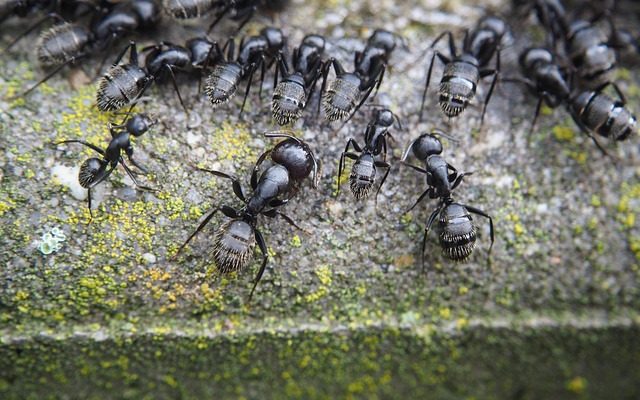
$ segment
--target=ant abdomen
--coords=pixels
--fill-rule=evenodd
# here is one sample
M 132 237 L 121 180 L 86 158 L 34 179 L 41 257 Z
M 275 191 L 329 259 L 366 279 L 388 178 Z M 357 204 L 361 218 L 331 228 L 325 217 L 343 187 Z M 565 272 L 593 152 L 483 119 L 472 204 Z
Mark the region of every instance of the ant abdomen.
M 222 63 L 224 64 L 217 65 L 209 76 L 206 81 L 205 90 L 213 106 L 217 107 L 227 102 L 236 94 L 237 86 L 242 77 L 242 71 L 241 67 L 234 63 Z
M 456 117 L 464 111 L 475 94 L 476 88 L 476 84 L 479 79 L 479 71 L 477 66 L 473 64 L 465 62 L 454 62 L 448 64 L 445 68 L 439 91 L 439 103 L 443 113 L 449 117 Z
M 38 58 L 41 64 L 46 67 L 59 65 L 64 63 L 68 60 L 79 55 L 79 53 L 90 40 L 90 33 L 85 27 L 65 22 L 55 26 L 43 33 L 40 38 L 37 48 Z
M 350 176 L 350 188 L 355 198 L 359 200 L 367 197 L 374 183 L 376 174 L 375 161 L 372 155 L 364 153 L 353 164 Z
M 141 68 L 136 65 L 130 64 L 112 66 L 101 79 L 97 93 L 96 102 L 97 106 L 100 111 L 116 111 L 127 105 L 132 101 L 136 99 L 145 86 L 146 83 L 149 78 L 146 72 Z
M 78 179 L 81 186 L 86 189 L 90 187 L 95 180 L 98 174 L 104 167 L 103 163 L 100 159 L 96 158 L 89 158 L 82 163 L 80 167 L 79 172 Z
M 360 80 L 355 74 L 347 73 L 336 78 L 331 84 L 327 92 L 323 97 L 323 107 L 327 120 L 332 121 L 341 120 L 347 117 L 351 111 L 355 109 L 360 99 Z
M 457 261 L 461 261 L 467 258 L 472 252 L 475 247 L 476 239 L 476 229 L 471 216 L 467 209 L 459 203 L 451 203 L 444 208 L 440 213 L 439 224 L 440 232 L 439 239 L 443 254 L 450 259 Z
M 243 270 L 251 260 L 256 242 L 254 228 L 248 223 L 241 219 L 232 219 L 221 226 L 215 233 L 213 239 L 213 256 L 218 270 L 224 273 Z
M 304 83 L 299 75 L 293 75 L 286 80 L 278 83 L 274 91 L 272 105 L 272 113 L 274 117 L 279 125 L 285 125 L 293 121 L 297 121 L 301 116 L 306 104 L 306 94 L 304 88 Z

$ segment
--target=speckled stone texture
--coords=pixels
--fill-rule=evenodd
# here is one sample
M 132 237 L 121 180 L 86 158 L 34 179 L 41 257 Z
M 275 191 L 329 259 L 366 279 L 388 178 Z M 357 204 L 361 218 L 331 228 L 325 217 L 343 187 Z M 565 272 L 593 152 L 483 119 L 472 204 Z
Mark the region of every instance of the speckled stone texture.
M 602 142 L 615 160 L 605 157 L 585 135 L 579 132 L 564 108 L 543 109 L 529 145 L 526 140 L 536 100 L 518 84 L 501 83 L 495 90 L 482 130 L 478 122 L 490 79 L 482 81 L 473 104 L 456 119 L 448 122 L 437 105 L 437 86 L 443 67 L 436 64 L 423 123 L 418 116 L 431 42 L 442 30 L 451 29 L 458 41 L 485 11 L 476 2 L 448 1 L 405 2 L 361 0 L 327 2 L 294 0 L 290 9 L 275 18 L 296 45 L 306 33 L 321 33 L 329 39 L 328 53 L 348 65 L 374 28 L 382 27 L 404 35 L 412 51 L 396 50 L 375 103 L 385 104 L 400 116 L 404 130 L 393 128 L 388 159 L 393 168 L 375 206 L 373 198 L 356 202 L 348 188 L 349 163 L 336 199 L 338 160 L 349 137 L 361 142 L 373 108 L 365 107 L 338 133 L 339 124 L 324 125 L 308 111 L 293 131 L 308 142 L 322 163 L 319 189 L 313 190 L 309 181 L 283 210 L 307 231 L 298 231 L 281 219 L 260 218 L 260 226 L 269 247 L 269 265 L 251 303 L 246 301 L 259 266 L 259 252 L 248 270 L 221 277 L 211 261 L 213 231 L 227 219 L 219 214 L 177 259 L 171 257 L 209 209 L 219 204 L 240 206 L 228 182 L 193 170 L 193 164 L 234 174 L 247 181 L 256 158 L 274 142 L 261 134 L 278 128 L 270 117 L 271 74 L 265 80 L 262 102 L 254 89 L 241 120 L 238 115 L 242 95 L 214 112 L 205 94 L 197 95 L 197 80 L 180 77 L 181 92 L 192 113 L 190 130 L 170 83 L 153 86 L 138 109 L 155 115 L 160 123 L 135 141 L 135 155 L 152 173 L 139 179 L 159 192 L 138 192 L 120 169 L 96 189 L 93 221 L 73 178 L 83 160 L 96 155 L 79 145 L 52 145 L 62 139 L 82 139 L 105 147 L 109 137 L 107 123 L 122 117 L 99 113 L 94 106 L 96 84 L 83 85 L 81 68 L 67 68 L 25 99 L 9 99 L 44 76 L 33 50 L 34 34 L 0 59 L 0 388 L 0 398 L 519 398 L 640 398 L 640 280 L 640 149 L 637 134 L 620 144 Z M 426 269 L 421 273 L 420 250 L 425 221 L 436 203 L 428 201 L 403 215 L 424 189 L 424 177 L 399 164 L 404 147 L 421 133 L 438 127 L 457 139 L 444 141 L 444 157 L 461 171 L 474 171 L 453 193 L 456 199 L 493 215 L 497 237 L 488 266 L 488 222 L 478 216 L 478 245 L 467 262 L 454 264 L 442 256 L 435 231 L 429 234 L 425 253 Z M 518 53 L 527 46 L 544 43 L 544 35 L 531 19 L 508 17 L 514 31 L 502 51 L 503 76 L 519 76 Z M 616 79 L 636 114 L 640 109 L 638 58 L 622 61 Z M 204 22 L 184 26 L 165 20 L 172 28 L 156 32 L 157 38 L 179 43 L 201 32 Z M 42 236 L 56 226 L 67 235 L 59 251 L 45 255 L 38 249 Z M 637 5 L 620 1 L 616 25 L 638 29 Z M 3 44 L 29 23 L 12 18 L 0 28 Z M 244 29 L 252 35 L 271 20 L 262 15 Z M 508 4 L 495 0 L 481 5 L 509 16 Z M 234 24 L 217 27 L 213 36 L 224 42 Z M 100 56 L 81 66 L 92 77 Z M 140 39 L 141 47 L 154 40 Z M 437 47 L 447 54 L 445 42 Z

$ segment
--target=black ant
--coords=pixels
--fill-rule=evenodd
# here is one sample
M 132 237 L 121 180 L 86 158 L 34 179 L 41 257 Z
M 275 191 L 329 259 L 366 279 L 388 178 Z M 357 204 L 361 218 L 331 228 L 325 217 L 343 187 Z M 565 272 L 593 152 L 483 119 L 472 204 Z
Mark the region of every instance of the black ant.
M 139 184 L 134 175 L 135 173 L 125 163 L 122 153 L 123 150 L 131 164 L 146 174 L 148 170 L 133 159 L 133 148 L 130 139 L 131 135 L 138 137 L 142 135 L 157 122 L 153 120 L 145 114 L 137 114 L 127 120 L 125 124 L 121 125 L 110 125 L 109 128 L 112 138 L 106 149 L 102 149 L 88 142 L 74 139 L 57 142 L 55 145 L 71 143 L 78 143 L 90 148 L 102 155 L 102 159 L 93 157 L 88 159 L 83 162 L 80 168 L 78 177 L 80 185 L 84 188 L 88 189 L 88 206 L 90 214 L 93 217 L 91 206 L 91 189 L 99 184 L 108 178 L 118 165 L 121 165 L 134 184 L 141 189 L 149 191 L 154 191 L 154 189 Z
M 285 137 L 286 139 L 262 155 L 256 164 L 251 176 L 250 182 L 253 192 L 251 196 L 246 196 L 239 180 L 234 176 L 218 171 L 198 168 L 198 170 L 231 180 L 234 193 L 245 205 L 240 210 L 226 205 L 219 206 L 210 211 L 196 229 L 178 249 L 176 257 L 195 235 L 200 232 L 217 212 L 221 212 L 231 220 L 222 225 L 215 233 L 213 239 L 213 255 L 217 268 L 223 273 L 245 269 L 252 256 L 256 242 L 262 254 L 263 259 L 249 296 L 249 302 L 265 270 L 268 258 L 267 246 L 264 238 L 257 226 L 259 214 L 272 218 L 280 216 L 296 228 L 301 229 L 290 217 L 279 211 L 280 207 L 288 202 L 288 198 L 280 197 L 290 194 L 291 188 L 317 170 L 315 158 L 306 143 L 293 136 L 276 133 L 265 135 L 271 137 Z M 274 163 L 258 176 L 258 166 L 269 154 Z
M 139 28 L 153 26 L 157 21 L 159 11 L 153 0 L 134 0 L 129 3 L 114 7 L 110 12 L 100 18 L 89 27 L 78 23 L 72 23 L 65 21 L 58 13 L 52 13 L 34 24 L 10 43 L 3 51 L 7 51 L 21 39 L 35 29 L 48 20 L 53 19 L 61 23 L 53 26 L 41 34 L 36 50 L 41 66 L 54 68 L 51 72 L 34 85 L 18 96 L 25 96 L 56 74 L 64 67 L 89 56 L 90 54 L 99 52 L 110 45 L 113 40 L 124 33 L 133 31 Z
M 410 143 L 401 160 L 403 164 L 417 171 L 426 175 L 428 189 L 423 192 L 412 206 L 407 212 L 412 210 L 427 196 L 431 199 L 449 197 L 451 193 L 461 182 L 464 176 L 470 175 L 472 173 L 458 173 L 457 169 L 447 162 L 442 156 L 443 146 L 438 136 L 442 136 L 452 140 L 452 138 L 439 130 L 435 129 L 430 133 L 424 133 Z M 406 162 L 410 152 L 420 161 L 423 162 L 424 167 L 419 167 Z
M 261 30 L 259 35 L 250 37 L 245 41 L 241 41 L 238 57 L 234 59 L 235 43 L 232 38 L 225 46 L 227 52 L 223 60 L 215 64 L 211 73 L 206 80 L 205 90 L 214 109 L 229 101 L 235 94 L 240 81 L 249 78 L 240 113 L 243 111 L 250 88 L 253 76 L 256 70 L 261 66 L 261 89 L 268 57 L 273 60 L 279 51 L 284 47 L 286 40 L 281 30 L 269 27 Z M 224 54 L 224 48 L 219 54 Z
M 222 55 L 220 50 L 215 42 L 212 42 L 205 38 L 199 37 L 188 40 L 184 46 L 177 45 L 167 42 L 163 42 L 143 49 L 142 52 L 149 51 L 145 58 L 145 66 L 148 74 L 154 77 L 155 82 L 162 80 L 167 76 L 170 78 L 181 105 L 189 122 L 189 112 L 183 101 L 175 76 L 175 71 L 190 72 L 197 72 L 199 76 L 219 59 Z M 200 88 L 201 78 L 199 81 L 199 92 Z
M 347 120 L 359 110 L 374 89 L 378 90 L 382 82 L 390 57 L 400 40 L 402 47 L 407 48 L 400 38 L 394 33 L 377 28 L 369 38 L 363 51 L 356 53 L 354 63 L 354 72 L 347 72 L 337 60 L 332 58 L 327 62 L 323 73 L 324 77 L 321 91 L 324 95 L 322 103 L 326 119 L 330 121 L 341 120 L 349 116 Z M 326 80 L 331 67 L 333 67 L 336 77 L 325 93 Z
M 361 148 L 353 138 L 348 139 L 345 149 L 342 153 L 340 159 L 338 173 L 338 189 L 337 194 L 339 194 L 341 180 L 341 176 L 345 166 L 345 158 L 349 158 L 355 161 L 352 167 L 351 173 L 349 178 L 351 191 L 357 200 L 367 197 L 375 181 L 376 172 L 376 168 L 387 168 L 376 192 L 376 199 L 391 169 L 391 165 L 386 162 L 387 146 L 387 141 L 386 137 L 390 136 L 389 129 L 396 120 L 400 124 L 396 115 L 391 111 L 387 109 L 380 109 L 375 112 L 374 119 L 367 126 L 365 132 L 364 147 Z M 349 151 L 350 146 L 353 147 L 354 151 L 361 154 L 356 154 Z M 381 154 L 382 160 L 378 159 Z
M 430 134 L 423 134 L 410 144 L 403 157 L 403 163 L 413 169 L 426 174 L 428 187 L 419 197 L 413 205 L 407 212 L 412 210 L 427 196 L 431 199 L 440 199 L 439 204 L 428 218 L 423 238 L 421 255 L 423 272 L 425 267 L 424 260 L 424 255 L 426 248 L 426 241 L 428 233 L 436 219 L 439 215 L 439 241 L 444 254 L 449 258 L 456 261 L 461 261 L 467 258 L 475 247 L 476 231 L 470 213 L 480 215 L 489 219 L 490 223 L 491 246 L 489 250 L 490 255 L 494 240 L 494 231 L 492 218 L 484 212 L 474 207 L 458 203 L 453 200 L 451 195 L 453 190 L 460 184 L 464 176 L 470 175 L 472 173 L 460 173 L 441 156 L 442 144 L 436 135 L 445 135 L 438 130 Z M 425 162 L 425 169 L 404 162 L 411 151 L 418 159 Z
M 321 58 L 325 47 L 325 38 L 319 35 L 306 35 L 298 48 L 294 49 L 292 59 L 293 69 L 291 73 L 285 57 L 280 55 L 277 64 L 282 80 L 274 89 L 272 101 L 272 111 L 273 119 L 280 125 L 295 123 L 301 116 L 315 89 L 317 81 L 322 74 L 324 64 Z M 278 75 L 278 69 L 275 74 Z
M 625 106 L 626 101 L 621 91 L 614 82 L 608 82 L 593 90 L 577 90 L 572 92 L 572 75 L 568 82 L 561 67 L 556 64 L 552 52 L 542 48 L 531 48 L 522 53 L 520 60 L 524 75 L 530 78 L 512 79 L 507 80 L 525 84 L 529 89 L 539 97 L 533 121 L 529 133 L 533 131 L 543 101 L 551 107 L 556 107 L 561 104 L 565 104 L 573 119 L 580 129 L 591 138 L 599 149 L 605 154 L 608 154 L 592 134 L 593 133 L 619 141 L 626 139 L 636 130 L 637 120 Z M 607 86 L 613 86 L 620 99 L 615 100 L 602 92 Z
M 163 0 L 163 7 L 166 13 L 176 19 L 187 19 L 198 18 L 216 9 L 214 21 L 208 26 L 207 34 L 221 21 L 223 17 L 230 13 L 232 14 L 232 19 L 241 21 L 237 29 L 239 31 L 250 21 L 258 7 L 274 12 L 284 11 L 290 0 L 185 0 Z
M 465 31 L 462 48 L 462 53 L 458 56 L 452 32 L 446 31 L 439 35 L 430 46 L 431 49 L 443 38 L 447 35 L 449 42 L 450 59 L 435 49 L 428 68 L 425 87 L 423 93 L 420 111 L 420 121 L 422 121 L 424 106 L 434 63 L 436 58 L 442 62 L 445 66 L 439 89 L 439 104 L 444 114 L 450 118 L 458 116 L 468 105 L 475 95 L 479 79 L 491 75 L 495 75 L 484 102 L 481 120 L 482 125 L 488 104 L 495 86 L 500 69 L 500 44 L 503 37 L 508 32 L 508 27 L 505 21 L 495 16 L 487 16 L 482 18 L 472 32 Z M 488 64 L 495 55 L 496 60 L 495 69 L 487 68 Z

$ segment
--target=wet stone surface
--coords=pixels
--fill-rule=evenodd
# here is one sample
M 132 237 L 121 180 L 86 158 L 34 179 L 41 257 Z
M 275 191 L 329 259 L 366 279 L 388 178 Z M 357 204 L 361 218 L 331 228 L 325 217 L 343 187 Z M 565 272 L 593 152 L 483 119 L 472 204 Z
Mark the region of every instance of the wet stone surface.
M 310 112 L 291 130 L 310 144 L 321 164 L 320 186 L 314 191 L 309 181 L 283 210 L 309 233 L 298 231 L 281 219 L 260 218 L 260 226 L 269 247 L 269 265 L 251 303 L 246 302 L 260 259 L 257 251 L 248 270 L 221 277 L 211 260 L 213 231 L 227 220 L 220 213 L 178 258 L 171 258 L 209 209 L 221 204 L 240 207 L 229 182 L 191 169 L 193 164 L 234 174 L 247 182 L 256 157 L 276 142 L 261 135 L 278 128 L 270 119 L 271 76 L 266 77 L 262 100 L 253 90 L 242 118 L 238 119 L 241 95 L 214 112 L 194 80 L 183 76 L 179 85 L 198 126 L 189 128 L 171 84 L 153 86 L 137 110 L 155 115 L 160 123 L 134 142 L 136 158 L 152 172 L 138 179 L 158 192 L 138 192 L 120 169 L 94 191 L 94 219 L 90 220 L 83 192 L 75 180 L 80 163 L 94 154 L 80 146 L 51 144 L 63 139 L 81 139 L 105 147 L 109 138 L 107 123 L 122 117 L 100 113 L 94 108 L 96 84 L 71 89 L 69 79 L 80 71 L 67 68 L 25 99 L 9 100 L 44 75 L 32 50 L 33 35 L 0 59 L 0 274 L 0 392 L 18 399 L 20 393 L 61 395 L 81 386 L 83 395 L 99 397 L 124 381 L 114 396 L 137 398 L 148 391 L 159 397 L 201 397 L 219 387 L 226 396 L 258 397 L 269 378 L 281 383 L 278 392 L 291 397 L 372 396 L 390 397 L 395 389 L 436 390 L 443 395 L 516 396 L 522 386 L 523 398 L 566 397 L 587 393 L 597 397 L 608 384 L 620 387 L 620 397 L 637 395 L 637 376 L 604 374 L 595 364 L 631 368 L 639 362 L 637 335 L 640 301 L 640 150 L 637 133 L 623 143 L 605 145 L 618 162 L 605 157 L 585 134 L 580 133 L 564 108 L 543 110 L 529 145 L 527 136 L 536 100 L 519 85 L 504 83 L 497 86 L 481 131 L 478 122 L 490 79 L 482 80 L 474 103 L 458 118 L 448 122 L 438 107 L 436 90 L 443 66 L 436 65 L 428 95 L 424 123 L 417 120 L 431 42 L 440 31 L 450 28 L 458 41 L 484 12 L 472 2 L 444 1 L 426 5 L 404 2 L 355 0 L 346 2 L 294 2 L 290 10 L 277 18 L 293 46 L 307 33 L 322 33 L 330 41 L 326 52 L 348 64 L 376 26 L 405 36 L 412 52 L 396 50 L 374 103 L 387 105 L 400 116 L 404 130 L 393 128 L 389 158 L 393 168 L 375 206 L 373 197 L 357 203 L 348 189 L 348 171 L 336 198 L 338 160 L 349 137 L 361 142 L 373 109 L 365 106 L 343 129 L 320 122 Z M 444 157 L 461 171 L 474 171 L 454 192 L 455 199 L 482 209 L 494 218 L 496 239 L 488 266 L 489 231 L 486 219 L 475 216 L 479 237 L 476 249 L 467 262 L 455 264 L 442 256 L 435 231 L 427 238 L 425 272 L 421 273 L 420 250 L 424 225 L 436 203 L 427 201 L 403 215 L 425 188 L 424 177 L 399 164 L 402 152 L 411 140 L 435 127 L 447 131 L 456 141 L 444 140 Z M 519 75 L 518 52 L 545 37 L 530 21 L 509 20 L 517 34 L 501 53 L 505 76 Z M 621 65 L 616 79 L 636 114 L 640 108 L 637 61 Z M 58 250 L 44 254 L 39 248 L 45 233 L 58 227 L 66 237 Z M 165 38 L 179 43 L 200 32 L 195 26 L 174 26 Z M 23 27 L 24 21 L 10 20 L 0 32 L 4 44 Z M 259 18 L 249 24 L 246 32 L 256 34 L 269 18 Z M 100 61 L 94 59 L 81 67 L 90 75 Z M 547 367 L 557 375 L 526 374 Z M 329 387 L 339 370 L 344 375 L 333 388 Z M 600 353 L 617 344 L 609 359 Z M 501 356 L 486 374 L 478 372 Z M 499 0 L 488 5 L 507 12 Z M 77 379 L 70 371 L 79 371 L 86 379 Z

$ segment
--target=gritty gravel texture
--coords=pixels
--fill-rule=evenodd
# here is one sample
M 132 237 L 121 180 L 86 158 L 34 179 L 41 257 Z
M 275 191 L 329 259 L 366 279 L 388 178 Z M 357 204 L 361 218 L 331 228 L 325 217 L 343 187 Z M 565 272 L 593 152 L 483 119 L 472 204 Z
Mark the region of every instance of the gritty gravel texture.
M 67 69 L 22 101 L 8 98 L 38 80 L 44 73 L 36 64 L 33 35 L 0 59 L 0 275 L 0 340 L 9 360 L 16 356 L 12 349 L 40 340 L 102 340 L 136 336 L 224 338 L 254 334 L 311 335 L 315 332 L 350 332 L 394 328 L 410 336 L 473 334 L 477 326 L 540 333 L 542 343 L 549 328 L 607 331 L 602 343 L 617 342 L 607 326 L 629 335 L 640 322 L 640 228 L 640 151 L 637 134 L 623 143 L 605 145 L 617 161 L 607 158 L 577 129 L 564 108 L 543 111 L 529 145 L 526 138 L 536 101 L 520 85 L 499 84 L 481 130 L 478 119 L 490 79 L 481 82 L 475 104 L 451 122 L 438 109 L 436 89 L 442 70 L 437 64 L 427 101 L 424 123 L 417 121 L 430 43 L 442 29 L 451 29 L 458 40 L 484 11 L 472 2 L 446 1 L 423 5 L 410 2 L 352 0 L 348 2 L 295 2 L 290 11 L 276 17 L 294 45 L 307 33 L 318 32 L 329 38 L 327 53 L 349 65 L 354 50 L 360 50 L 375 26 L 392 30 L 407 38 L 411 51 L 396 50 L 375 103 L 387 105 L 401 118 L 403 129 L 393 128 L 390 159 L 392 170 L 375 206 L 373 197 L 357 203 L 345 182 L 336 198 L 338 159 L 349 137 L 361 142 L 372 109 L 364 107 L 345 128 L 323 123 L 309 112 L 292 130 L 310 144 L 321 164 L 320 186 L 314 191 L 308 182 L 284 210 L 306 230 L 300 233 L 281 219 L 260 218 L 260 226 L 269 247 L 269 265 L 251 304 L 246 300 L 259 265 L 259 253 L 247 271 L 220 277 L 211 261 L 211 237 L 226 217 L 218 215 L 178 258 L 170 258 L 208 210 L 218 204 L 239 205 L 228 182 L 193 170 L 193 165 L 224 171 L 247 179 L 257 157 L 274 142 L 261 134 L 278 128 L 270 119 L 271 77 L 266 78 L 262 102 L 253 91 L 242 119 L 238 117 L 241 96 L 214 112 L 193 79 L 183 76 L 180 87 L 193 115 L 190 130 L 170 84 L 154 86 L 138 110 L 156 115 L 160 123 L 135 142 L 136 157 L 153 172 L 140 180 L 160 191 L 153 193 L 138 191 L 119 169 L 96 190 L 93 222 L 72 178 L 90 152 L 74 145 L 54 146 L 53 141 L 78 137 L 106 147 L 109 134 L 106 123 L 121 118 L 100 114 L 92 106 L 96 86 L 71 87 L 71 78 L 81 75 L 79 68 Z M 489 234 L 485 218 L 476 217 L 480 235 L 477 248 L 467 262 L 455 264 L 442 256 L 434 233 L 427 240 L 425 273 L 420 272 L 420 248 L 425 221 L 435 204 L 427 200 L 409 214 L 404 214 L 424 189 L 424 177 L 399 164 L 404 147 L 421 133 L 438 127 L 457 139 L 445 142 L 444 157 L 461 171 L 474 171 L 456 190 L 454 198 L 488 212 L 495 219 L 496 239 L 488 266 Z M 510 19 L 515 31 L 501 54 L 505 76 L 518 75 L 517 52 L 544 37 L 531 20 Z M 623 63 L 617 78 L 632 110 L 640 110 L 640 92 L 636 58 Z M 39 249 L 42 235 L 57 226 L 67 235 L 61 250 L 45 256 Z M 558 378 L 559 396 L 586 390 L 579 373 L 571 368 Z M 178 43 L 200 31 L 197 26 L 172 26 L 167 38 Z M 14 380 L 29 387 L 30 377 L 2 372 L 0 390 L 10 390 Z M 25 25 L 25 21 L 11 20 L 0 32 L 4 43 Z M 255 34 L 269 19 L 262 16 L 245 29 Z M 483 395 L 515 393 L 482 386 Z M 175 389 L 173 377 L 154 386 Z M 499 0 L 483 6 L 507 12 Z M 83 69 L 92 75 L 98 61 L 92 59 Z M 436 340 L 434 355 L 448 358 Z M 60 382 L 52 372 L 46 381 L 54 387 Z M 636 20 L 618 22 L 630 27 L 637 23 L 637 14 L 628 14 Z M 636 335 L 627 348 L 638 348 Z M 588 343 L 589 339 L 576 334 L 576 341 Z M 598 378 L 598 370 L 584 374 Z M 492 380 L 479 374 L 476 381 Z

